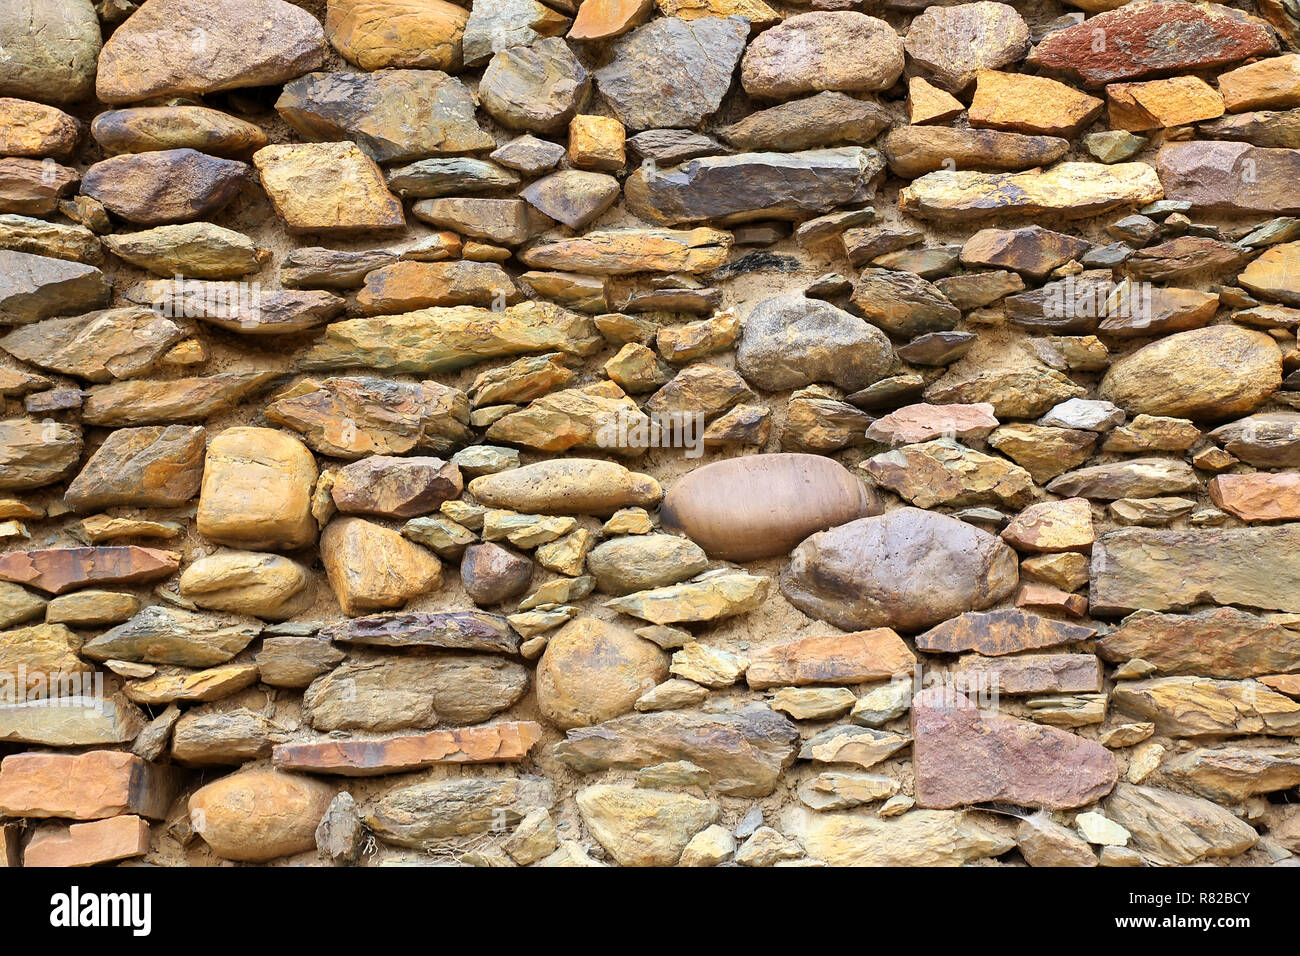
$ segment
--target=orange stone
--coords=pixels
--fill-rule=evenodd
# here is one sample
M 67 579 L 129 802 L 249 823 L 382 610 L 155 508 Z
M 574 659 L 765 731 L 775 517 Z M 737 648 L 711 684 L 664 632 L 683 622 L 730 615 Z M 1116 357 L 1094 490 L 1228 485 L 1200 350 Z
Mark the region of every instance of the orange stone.
M 1043 502 L 1027 507 L 1011 521 L 1001 534 L 1003 540 L 1020 551 L 1051 553 L 1070 551 L 1088 551 L 1095 540 L 1090 502 L 1084 498 L 1070 498 L 1064 500 Z
M 1287 54 L 1260 60 L 1222 74 L 1218 77 L 1218 85 L 1227 110 L 1233 112 L 1286 109 L 1300 105 L 1300 54 Z
M 776 686 L 802 686 L 810 684 L 853 684 L 889 678 L 901 673 L 911 673 L 917 659 L 896 632 L 888 627 L 852 633 L 811 637 L 766 647 L 752 654 L 746 676 L 749 687 L 756 690 Z
M 1275 690 L 1292 697 L 1300 697 L 1300 674 L 1281 674 L 1258 677 L 1258 681 Z
M 56 548 L 11 552 L 0 555 L 0 580 L 24 584 L 55 594 L 92 584 L 130 584 L 151 581 L 170 576 L 179 569 L 179 556 L 171 552 L 131 545 L 98 547 Z
M 591 115 L 577 115 L 570 122 L 568 151 L 571 162 L 578 168 L 605 171 L 618 171 L 624 166 L 626 132 L 623 124 L 614 118 Z
M 572 41 L 596 41 L 615 37 L 627 32 L 647 19 L 654 6 L 653 0 L 584 0 L 567 36 Z
M 1141 131 L 1179 126 L 1216 118 L 1224 114 L 1224 98 L 1202 79 L 1190 75 L 1142 82 L 1110 84 L 1107 88 L 1108 110 L 1111 129 Z
M 0 156 L 13 156 L 40 159 L 44 157 L 65 157 L 73 151 L 81 133 L 81 124 L 73 117 L 54 107 L 15 98 L 0 97 Z
M 944 122 L 957 116 L 965 110 L 965 106 L 948 92 L 940 89 L 921 77 L 911 77 L 909 81 L 907 100 L 908 117 L 911 123 L 915 125 Z
M 977 73 L 977 85 L 969 110 L 970 126 L 1034 134 L 1051 135 L 1073 138 L 1099 115 L 1103 101 L 1052 79 L 1024 74 L 1010 74 L 989 70 L 982 70 Z
M 541 737 L 542 727 L 533 721 L 505 721 L 493 724 L 374 739 L 326 740 L 278 745 L 273 749 L 272 762 L 278 769 L 351 776 L 369 776 L 408 772 L 440 764 L 510 763 L 522 760 Z
M 24 867 L 83 867 L 141 856 L 149 851 L 149 825 L 147 821 L 133 814 L 87 823 L 73 824 L 65 829 L 43 830 L 37 833 L 28 844 L 24 856 Z
M 175 793 L 176 777 L 169 768 L 154 765 L 130 753 L 115 751 L 91 751 L 83 754 L 24 753 L 9 756 L 0 761 L 0 815 L 33 818 L 58 817 L 89 820 L 126 814 L 134 814 L 154 819 L 163 819 Z
M 1088 612 L 1088 599 L 1082 595 L 1070 593 L 1047 585 L 1028 583 L 1021 586 L 1016 596 L 1016 607 L 1028 607 L 1065 613 L 1074 617 L 1081 617 Z
M 1210 496 L 1215 505 L 1245 521 L 1266 521 L 1300 519 L 1300 472 L 1290 471 L 1273 473 L 1223 474 L 1212 479 L 1209 486 Z

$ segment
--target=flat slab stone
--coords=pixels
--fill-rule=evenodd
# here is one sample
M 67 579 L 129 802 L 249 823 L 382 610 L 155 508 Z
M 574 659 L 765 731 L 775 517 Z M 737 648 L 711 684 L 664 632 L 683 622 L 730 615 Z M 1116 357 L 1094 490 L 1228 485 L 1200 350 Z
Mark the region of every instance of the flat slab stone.
M 355 618 L 324 628 L 317 633 L 320 639 L 345 644 L 386 647 L 420 647 L 442 650 L 469 650 L 496 653 L 518 653 L 520 639 L 503 617 L 485 611 L 461 611 L 397 613 Z
M 171 768 L 155 765 L 132 754 L 118 751 L 93 751 L 82 754 L 23 753 L 10 755 L 0 762 L 0 814 L 13 817 L 42 818 L 54 817 L 87 820 L 130 814 L 156 819 L 164 819 L 176 794 L 178 775 Z
M 1232 679 L 1284 673 L 1300 669 L 1300 614 L 1259 614 L 1230 607 L 1222 607 L 1186 615 L 1141 611 L 1127 617 L 1097 643 L 1097 652 L 1106 660 L 1117 663 L 1139 658 L 1154 666 L 1157 673 L 1175 675 L 1198 675 Z
M 153 581 L 173 574 L 179 568 L 179 556 L 171 552 L 131 545 L 75 548 L 55 548 L 8 552 L 0 556 L 0 579 L 28 585 L 55 595 L 91 584 L 121 584 Z
M 354 777 L 403 773 L 443 764 L 513 763 L 522 760 L 541 737 L 542 726 L 532 721 L 504 721 L 475 727 L 431 731 L 427 733 L 370 739 L 330 740 L 276 745 L 272 753 L 272 763 L 277 769 Z
M 888 627 L 842 635 L 817 636 L 772 645 L 751 653 L 745 677 L 751 690 L 779 686 L 803 686 L 813 684 L 856 684 L 910 674 L 916 666 L 916 658 L 897 634 Z
M 986 612 L 967 612 L 940 624 L 916 637 L 916 644 L 919 650 L 935 653 L 953 653 L 972 651 L 990 657 L 1090 640 L 1098 632 L 1095 628 L 1041 616 L 1018 609 L 1000 609 Z

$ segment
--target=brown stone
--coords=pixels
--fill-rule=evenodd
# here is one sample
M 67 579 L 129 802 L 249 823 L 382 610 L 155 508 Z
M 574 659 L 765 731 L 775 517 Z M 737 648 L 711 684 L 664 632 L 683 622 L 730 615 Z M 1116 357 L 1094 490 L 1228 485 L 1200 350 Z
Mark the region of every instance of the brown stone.
M 62 683 L 89 679 L 92 668 L 77 656 L 82 640 L 64 625 L 57 623 L 36 624 L 10 631 L 0 631 L 0 678 L 6 686 L 6 697 L 20 699 L 54 698 L 68 695 L 61 687 Z
M 491 605 L 501 603 L 520 596 L 527 590 L 533 576 L 533 565 L 530 559 L 512 550 L 490 542 L 468 546 L 462 558 L 460 569 L 461 580 L 466 592 L 475 603 L 481 605 Z
M 714 558 L 743 561 L 786 553 L 809 535 L 880 510 L 867 488 L 840 465 L 822 456 L 780 454 L 745 457 L 711 464 L 698 469 L 676 482 L 665 496 L 660 515 L 664 529 L 684 533 Z
M 1030 65 L 1078 77 L 1091 86 L 1139 78 L 1159 73 L 1209 68 L 1278 52 L 1278 40 L 1265 22 L 1228 8 L 1208 7 L 1172 0 L 1141 0 L 1046 35 L 1025 61 Z M 1098 30 L 1106 43 L 1097 44 Z
M 123 690 L 127 697 L 136 703 L 153 706 L 164 706 L 177 702 L 202 702 L 220 700 L 248 687 L 258 681 L 257 665 L 250 663 L 232 663 L 196 672 L 160 673 L 153 677 L 129 682 Z
M 912 706 L 913 760 L 916 800 L 922 807 L 949 808 L 992 800 L 1059 810 L 1088 805 L 1110 792 L 1119 774 L 1112 754 L 1101 745 L 1061 730 L 980 709 L 963 696 L 938 686 L 915 696 Z M 1069 774 L 1061 773 L 1062 767 L 1070 767 Z
M 434 512 L 443 501 L 459 497 L 463 488 L 460 468 L 439 458 L 420 457 L 400 458 L 373 456 L 350 464 L 335 472 L 331 493 L 335 505 L 343 512 L 406 518 Z
M 57 315 L 86 312 L 101 307 L 109 301 L 110 289 L 106 276 L 98 269 L 88 265 L 28 253 L 0 250 L 0 321 L 12 325 L 22 325 Z
M 252 370 L 220 373 L 205 377 L 117 382 L 90 388 L 86 392 L 81 418 L 88 423 L 105 426 L 118 426 L 202 420 L 233 405 L 264 387 L 277 376 L 276 372 Z
M 567 35 L 568 39 L 581 42 L 606 40 L 623 34 L 646 20 L 654 9 L 654 0 L 585 0 L 579 7 L 571 28 Z
M 1019 579 L 1014 552 L 993 535 L 946 516 L 908 507 L 877 517 L 862 518 L 807 538 L 793 553 L 791 563 L 781 576 L 781 592 L 797 608 L 846 630 L 884 626 L 905 631 L 921 630 L 964 611 L 985 608 L 1010 595 Z
M 65 830 L 40 830 L 30 841 L 24 853 L 23 861 L 25 867 L 82 867 L 123 860 L 144 855 L 149 851 L 149 823 L 137 816 L 126 815 L 88 823 L 72 824 Z
M 1288 614 L 1261 615 L 1229 607 L 1221 607 L 1188 615 L 1141 612 L 1128 617 L 1097 644 L 1098 652 L 1108 661 L 1121 662 L 1133 659 L 1148 661 L 1162 675 L 1198 675 L 1229 679 L 1247 678 L 1300 668 L 1300 617 Z
M 173 346 L 184 338 L 185 331 L 175 323 L 147 308 L 127 307 L 93 312 L 77 317 L 47 319 L 17 328 L 0 339 L 0 347 L 19 359 L 49 370 L 98 382 L 137 377 L 150 371 Z
M 1030 48 L 1029 28 L 1016 9 L 1007 4 L 982 1 L 946 6 L 928 7 L 911 21 L 905 43 L 908 59 L 933 73 L 940 85 L 959 93 L 974 82 L 977 70 L 998 68 L 1012 64 L 1023 58 Z
M 1224 98 L 1203 80 L 1196 77 L 1183 76 L 1173 78 L 1130 83 L 1118 83 L 1107 85 L 1107 107 L 1111 129 L 1138 131 L 1175 127 L 1220 117 L 1224 111 Z
M 953 440 L 945 438 L 913 445 L 907 445 L 869 458 L 859 466 L 876 482 L 919 508 L 930 508 L 936 505 L 961 505 L 998 504 L 1020 507 L 1032 500 L 1035 485 L 1028 471 L 1001 458 L 974 451 Z
M 907 103 L 909 121 L 913 124 L 941 123 L 954 118 L 965 110 L 965 106 L 949 93 L 936 87 L 921 77 L 909 77 Z
M 1251 848 L 1259 839 L 1257 832 L 1227 809 L 1200 798 L 1151 787 L 1141 787 L 1121 782 L 1103 805 L 1107 817 L 1129 830 L 1131 845 L 1140 852 L 1144 861 L 1163 866 L 1190 865 L 1206 858 L 1233 857 Z
M 62 480 L 74 472 L 80 459 L 83 445 L 80 430 L 70 426 L 52 422 L 38 422 L 28 419 L 0 420 L 0 488 L 21 490 L 41 487 Z
M 356 777 L 403 773 L 445 764 L 513 763 L 523 760 L 541 737 L 541 726 L 531 721 L 502 721 L 486 725 L 383 738 L 338 741 L 332 740 L 282 744 L 275 747 L 272 754 L 273 766 L 282 770 Z
M 63 498 L 74 510 L 89 511 L 116 505 L 175 507 L 189 502 L 198 492 L 202 478 L 206 435 L 204 428 L 178 425 L 168 425 L 116 430 L 110 434 L 68 486 Z
M 1195 209 L 1235 214 L 1256 213 L 1279 214 L 1300 212 L 1300 203 L 1290 185 L 1300 171 L 1300 150 L 1258 147 L 1239 142 L 1192 141 L 1167 143 L 1157 156 L 1157 168 L 1167 199 L 1190 202 Z
M 1078 693 L 1096 693 L 1102 690 L 1102 668 L 1100 659 L 1090 654 L 1049 653 L 1016 655 L 993 658 L 971 655 L 961 658 L 951 673 L 958 687 L 980 692 L 1012 695 Z
M 81 133 L 81 125 L 75 118 L 54 107 L 19 99 L 0 97 L 0 156 L 11 156 L 33 158 L 53 157 L 64 158 L 74 150 Z
M 157 766 L 129 753 L 114 751 L 90 751 L 82 754 L 19 753 L 0 760 L 0 814 L 16 817 L 41 818 L 56 817 L 80 820 L 91 820 L 123 814 L 131 814 L 159 820 L 166 816 L 176 791 L 176 778 L 171 769 Z
M 131 545 L 119 546 L 68 548 L 53 548 L 25 551 L 13 551 L 0 555 L 0 579 L 28 585 L 55 595 L 91 584 L 125 584 L 151 581 L 170 576 L 179 568 L 179 556 L 170 552 Z
M 266 769 L 253 769 L 222 777 L 191 794 L 188 803 L 190 822 L 194 830 L 218 856 L 237 861 L 262 862 L 315 849 L 315 829 L 336 793 L 335 786 L 308 778 Z
M 1004 73 L 993 70 L 981 70 L 976 74 L 977 84 L 970 108 L 970 119 L 972 126 L 1072 139 L 1099 115 L 1103 106 L 1102 101 L 1049 78 L 1023 74 Z
M 39 216 L 49 215 L 57 209 L 60 199 L 70 193 L 81 177 L 77 171 L 53 162 L 48 163 L 26 158 L 0 158 L 0 213 Z
M 288 229 L 313 232 L 347 232 L 359 230 L 399 228 L 406 223 L 401 201 L 387 190 L 380 168 L 352 142 L 272 145 L 262 148 L 252 156 L 264 188 Z
M 1058 136 L 1030 136 L 993 129 L 958 129 L 936 126 L 904 126 L 890 132 L 883 140 L 883 151 L 891 171 L 900 177 L 911 178 L 945 168 L 968 168 L 998 170 L 1019 170 L 1050 164 L 1069 152 L 1069 142 Z
M 190 148 L 212 155 L 223 156 L 240 156 L 265 146 L 268 138 L 260 127 L 215 109 L 199 106 L 178 106 L 138 107 L 104 112 L 96 116 L 91 126 L 91 133 L 97 143 L 109 154 Z
M 1002 533 L 1002 538 L 1018 550 L 1034 552 L 1085 551 L 1091 548 L 1094 538 L 1091 508 L 1086 498 L 1071 498 L 1061 501 L 1050 501 L 1032 505 L 1016 516 Z
M 360 518 L 340 518 L 331 522 L 321 535 L 320 551 L 330 584 L 345 614 L 354 617 L 369 611 L 400 607 L 411 599 L 442 586 L 443 568 L 436 556 L 404 538 L 396 532 Z
M 25 0 L 21 7 L 15 6 L 0 27 L 0 44 L 7 50 L 0 67 L 0 94 L 60 103 L 81 101 L 92 95 L 95 81 L 96 62 L 101 50 L 101 22 L 90 0 Z
M 469 15 L 465 9 L 445 0 L 331 0 L 326 11 L 325 31 L 330 43 L 345 59 L 364 70 L 376 70 L 388 68 L 417 68 L 456 71 L 462 66 L 462 38 Z
M 892 678 L 900 674 L 910 674 L 916 665 L 916 658 L 894 631 L 887 627 L 849 634 L 811 637 L 769 646 L 751 654 L 746 680 L 750 688 L 756 690 L 780 686 L 803 686 L 811 684 L 853 684 Z
M 210 216 L 233 200 L 246 180 L 249 168 L 244 162 L 210 156 L 189 148 L 134 154 L 123 154 L 100 161 L 86 171 L 82 184 L 82 193 L 99 201 L 109 211 L 133 223 L 150 226 L 189 221 Z
M 741 84 L 751 96 L 775 99 L 787 99 L 801 94 L 832 90 L 848 92 L 863 92 L 887 89 L 896 82 L 904 66 L 904 41 L 885 21 L 852 11 L 799 13 L 761 34 L 747 49 L 741 65 Z
M 1275 57 L 1266 58 L 1219 75 L 1217 82 L 1227 109 L 1235 113 L 1248 110 L 1277 109 L 1300 106 L 1300 55 L 1290 53 Z
M 1209 493 L 1214 504 L 1246 522 L 1290 520 L 1300 519 L 1300 472 L 1267 473 L 1257 472 L 1246 474 L 1226 474 L 1215 477 L 1209 484 Z
M 1015 229 L 983 229 L 975 233 L 963 244 L 960 261 L 967 266 L 983 266 L 1010 269 L 1040 280 L 1058 267 L 1080 256 L 1091 247 L 1090 243 L 1081 238 L 1051 231 L 1036 225 Z
M 1015 609 L 1002 609 L 986 612 L 966 612 L 917 636 L 916 643 L 920 650 L 935 653 L 957 653 L 963 651 L 974 651 L 987 657 L 1000 656 L 1026 650 L 1033 650 L 1086 641 L 1096 635 L 1096 628 L 1064 622 Z

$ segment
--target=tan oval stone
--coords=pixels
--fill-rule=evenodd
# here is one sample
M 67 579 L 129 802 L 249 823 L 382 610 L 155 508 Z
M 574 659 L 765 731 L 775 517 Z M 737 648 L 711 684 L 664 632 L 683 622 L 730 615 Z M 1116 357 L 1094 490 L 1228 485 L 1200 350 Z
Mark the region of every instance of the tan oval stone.
M 291 550 L 315 543 L 317 527 L 311 513 L 311 496 L 318 469 L 311 453 L 298 439 L 276 429 L 241 427 L 220 432 L 209 444 L 197 516 L 198 531 L 211 540 L 236 547 Z
M 217 855 L 227 859 L 250 862 L 262 862 L 315 849 L 315 829 L 335 795 L 335 787 L 307 777 L 270 770 L 252 770 L 225 777 L 201 788 L 188 799 L 191 825 Z
M 458 71 L 462 62 L 461 42 L 469 14 L 463 8 L 444 0 L 330 0 L 325 22 L 325 31 L 330 43 L 347 60 L 365 70 L 407 67 Z
M 181 595 L 203 608 L 276 620 L 290 618 L 311 604 L 310 574 L 307 568 L 283 556 L 243 551 L 223 551 L 199 559 L 190 565 L 180 577 L 179 588 Z
M 637 698 L 668 677 L 668 666 L 664 654 L 653 644 L 640 638 L 627 628 L 591 617 L 581 617 L 570 622 L 550 639 L 536 671 L 536 688 L 539 707 L 548 720 L 564 729 L 591 725 L 632 711 Z
M 675 483 L 663 500 L 660 519 L 665 529 L 687 535 L 713 557 L 742 562 L 786 553 L 808 535 L 882 510 L 864 484 L 831 458 L 806 454 L 768 454 L 718 461 L 693 471 Z

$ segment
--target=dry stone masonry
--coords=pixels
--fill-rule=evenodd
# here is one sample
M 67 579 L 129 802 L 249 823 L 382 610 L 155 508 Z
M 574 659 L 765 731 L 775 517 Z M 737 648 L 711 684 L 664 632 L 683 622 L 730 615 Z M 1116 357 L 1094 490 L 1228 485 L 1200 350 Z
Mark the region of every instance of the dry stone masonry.
M 1300 18 L 1279 0 L 972 0 L 70 0 L 0 0 L 0 865 L 951 866 L 1296 865 L 1300 844 Z

